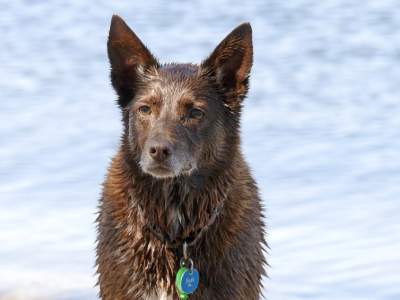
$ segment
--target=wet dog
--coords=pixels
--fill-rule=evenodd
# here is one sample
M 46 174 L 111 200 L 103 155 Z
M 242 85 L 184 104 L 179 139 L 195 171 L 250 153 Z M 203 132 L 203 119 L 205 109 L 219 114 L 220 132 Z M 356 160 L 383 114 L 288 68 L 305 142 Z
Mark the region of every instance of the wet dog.
M 241 107 L 249 87 L 249 75 L 253 58 L 251 24 L 244 23 L 232 31 L 201 64 L 160 64 L 135 34 L 119 16 L 113 16 L 111 24 L 108 43 L 108 54 L 111 67 L 111 82 L 118 96 L 118 103 L 122 113 L 123 131 L 121 146 L 113 159 L 104 184 L 98 219 L 97 263 L 101 298 L 107 300 L 178 299 L 174 280 L 181 260 L 190 258 L 200 275 L 197 291 L 190 295 L 190 299 L 222 300 L 258 300 L 261 292 L 261 278 L 264 272 L 264 228 L 262 210 L 257 188 L 241 152 L 240 143 L 240 123 Z

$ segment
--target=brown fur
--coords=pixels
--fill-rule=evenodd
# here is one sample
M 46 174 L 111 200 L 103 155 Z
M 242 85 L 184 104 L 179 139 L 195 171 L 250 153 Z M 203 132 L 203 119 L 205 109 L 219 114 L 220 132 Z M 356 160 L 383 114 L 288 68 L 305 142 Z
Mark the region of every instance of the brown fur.
M 143 44 L 119 17 L 113 16 L 108 46 L 111 65 L 111 79 L 119 97 L 118 102 L 122 109 L 124 128 L 121 146 L 112 162 L 105 180 L 98 219 L 98 234 L 97 259 L 101 299 L 109 300 L 177 299 L 174 283 L 182 252 L 181 248 L 170 248 L 168 243 L 163 242 L 148 228 L 152 226 L 180 244 L 207 225 L 214 208 L 224 202 L 222 213 L 188 252 L 200 274 L 199 288 L 189 299 L 222 300 L 259 299 L 261 291 L 261 277 L 264 272 L 263 248 L 265 244 L 261 205 L 256 185 L 240 151 L 239 124 L 241 104 L 248 90 L 248 77 L 252 61 L 251 30 L 249 24 L 243 24 L 233 31 L 200 66 L 188 64 L 176 64 L 160 65 Z M 177 162 L 168 164 L 168 171 L 150 171 L 154 161 L 148 156 L 148 147 L 160 141 L 167 144 Z M 194 106 L 205 111 L 204 115 L 197 118 L 185 117 Z M 137 111 L 144 102 L 151 110 L 151 114 L 141 114 Z

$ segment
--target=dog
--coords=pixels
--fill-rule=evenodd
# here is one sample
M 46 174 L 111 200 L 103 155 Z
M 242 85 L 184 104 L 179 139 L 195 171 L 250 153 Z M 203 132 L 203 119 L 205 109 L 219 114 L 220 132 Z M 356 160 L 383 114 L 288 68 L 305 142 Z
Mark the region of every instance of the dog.
M 257 186 L 243 157 L 240 146 L 240 124 L 241 108 L 249 87 L 249 76 L 253 61 L 252 30 L 249 23 L 243 23 L 233 30 L 201 64 L 180 64 L 176 63 L 160 64 L 137 36 L 120 17 L 115 15 L 112 19 L 108 39 L 108 55 L 111 68 L 111 81 L 118 97 L 117 101 L 122 113 L 123 132 L 119 149 L 112 160 L 103 187 L 97 222 L 98 237 L 96 262 L 101 299 L 106 300 L 198 299 L 215 300 L 251 300 L 260 299 L 262 292 L 262 277 L 265 272 L 265 251 L 266 247 L 263 211 Z M 198 288 L 194 291 L 179 290 L 176 277 L 179 269 L 184 267 L 188 275 L 197 272 L 198 278 L 191 279 Z

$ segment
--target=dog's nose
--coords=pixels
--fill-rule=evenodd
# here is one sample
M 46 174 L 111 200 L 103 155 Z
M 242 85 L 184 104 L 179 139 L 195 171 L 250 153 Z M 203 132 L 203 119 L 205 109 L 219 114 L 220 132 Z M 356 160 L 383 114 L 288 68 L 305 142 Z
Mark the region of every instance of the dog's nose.
M 155 160 L 159 162 L 162 162 L 166 160 L 171 154 L 171 148 L 166 144 L 159 143 L 151 146 L 150 145 L 149 152 L 150 156 Z

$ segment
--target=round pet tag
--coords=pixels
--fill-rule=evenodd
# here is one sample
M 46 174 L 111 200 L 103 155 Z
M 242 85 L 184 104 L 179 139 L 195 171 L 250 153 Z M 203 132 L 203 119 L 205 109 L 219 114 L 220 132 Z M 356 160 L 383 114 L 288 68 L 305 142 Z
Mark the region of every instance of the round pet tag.
M 199 282 L 199 274 L 197 270 L 198 269 L 193 268 L 189 269 L 185 267 L 181 267 L 178 272 L 177 275 L 176 280 L 176 284 L 178 291 L 182 294 L 191 294 L 197 289 Z

